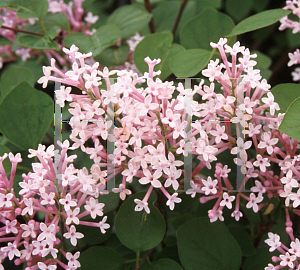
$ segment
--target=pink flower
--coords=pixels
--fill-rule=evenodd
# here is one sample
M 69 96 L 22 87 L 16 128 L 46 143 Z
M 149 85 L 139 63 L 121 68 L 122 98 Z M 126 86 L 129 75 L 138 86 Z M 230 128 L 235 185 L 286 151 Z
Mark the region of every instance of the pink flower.
M 93 24 L 97 22 L 99 18 L 99 16 L 95 15 L 94 17 L 92 13 L 93 12 L 88 12 L 86 17 L 83 19 L 90 24 Z
M 64 107 L 65 105 L 65 101 L 72 101 L 72 96 L 70 95 L 71 89 L 71 87 L 66 87 L 65 89 L 65 86 L 61 86 L 60 89 L 61 90 L 55 90 L 56 98 L 56 103 L 60 105 L 60 107 Z
M 68 261 L 68 265 L 69 267 L 73 267 L 73 266 L 77 268 L 81 267 L 81 265 L 77 259 L 79 258 L 80 254 L 80 253 L 78 250 L 73 256 L 72 253 L 68 252 L 66 254 L 66 258 Z
M 112 191 L 116 193 L 120 193 L 120 196 L 121 200 L 125 200 L 126 199 L 126 195 L 130 195 L 131 193 L 131 192 L 128 188 L 127 190 L 123 184 L 121 184 L 120 183 L 119 188 L 113 188 Z
M 239 210 L 234 210 L 231 215 L 231 217 L 234 217 L 236 221 L 239 221 L 240 217 L 244 216 L 243 215 L 242 212 L 238 211 Z
M 103 216 L 103 209 L 104 205 L 103 203 L 99 203 L 97 200 L 92 197 L 90 197 L 90 198 L 87 202 L 86 200 L 86 205 L 84 207 L 90 214 L 93 219 L 95 219 L 97 215 L 99 216 Z
M 48 265 L 48 266 L 45 264 L 41 262 L 38 262 L 37 264 L 40 270 L 56 270 L 57 268 L 57 266 L 55 265 Z
M 15 257 L 13 256 L 20 257 L 20 253 L 18 249 L 17 250 L 17 245 L 13 244 L 9 242 L 7 246 L 6 247 L 2 247 L 1 250 L 3 252 L 7 252 L 8 254 L 9 261 L 10 260 L 11 260 Z
M 269 251 L 272 252 L 276 249 L 281 246 L 280 237 L 279 235 L 275 234 L 274 234 L 271 232 L 269 232 L 268 235 L 269 239 L 266 239 L 264 242 L 270 246 L 270 247 Z
M 37 241 L 41 241 L 45 239 L 47 244 L 50 245 L 51 245 L 52 242 L 56 241 L 55 233 L 56 228 L 55 224 L 51 224 L 48 228 L 47 225 L 45 223 L 41 222 L 40 225 L 40 230 L 43 232 L 38 236 Z
M 216 186 L 218 182 L 218 180 L 212 180 L 210 176 L 206 179 L 208 180 L 202 180 L 203 185 L 205 185 L 200 189 L 205 192 L 205 195 L 214 194 L 218 193 L 217 192 Z
M 292 263 L 296 260 L 297 256 L 293 255 L 290 255 L 287 251 L 285 255 L 280 254 L 282 255 L 279 256 L 282 261 L 280 263 L 281 266 L 287 266 L 292 269 L 294 268 L 294 263 Z
M 102 221 L 99 222 L 99 227 L 101 231 L 102 234 L 104 234 L 107 232 L 104 230 L 110 228 L 110 225 L 106 223 L 105 223 L 107 219 L 107 216 L 104 216 L 102 220 Z
M 258 207 L 257 203 L 260 203 L 263 199 L 263 197 L 261 196 L 256 197 L 254 193 L 251 193 L 250 196 L 249 201 L 246 206 L 246 208 L 253 208 L 253 210 L 255 213 L 258 212 Z
M 235 196 L 229 196 L 227 192 L 224 192 L 223 195 L 223 199 L 220 203 L 220 206 L 225 206 L 225 204 L 227 208 L 230 209 L 232 208 L 232 201 L 236 200 L 235 199 Z
M 148 202 L 142 201 L 138 199 L 134 199 L 134 202 L 138 205 L 136 205 L 134 210 L 137 211 L 142 211 L 144 208 L 145 210 L 149 215 L 150 211 L 150 210 L 148 206 Z
M 216 130 L 211 130 L 210 133 L 211 134 L 214 136 L 215 136 L 215 141 L 216 143 L 220 143 L 222 139 L 224 140 L 228 139 L 228 135 L 225 132 L 225 126 L 223 126 L 221 127 L 218 123 L 216 126 Z
M 183 200 L 181 198 L 177 198 L 178 194 L 179 193 L 175 193 L 171 196 L 170 197 L 166 203 L 167 206 L 169 206 L 170 210 L 173 210 L 175 206 L 175 203 L 179 203 Z
M 65 211 L 69 211 L 70 209 L 70 207 L 75 207 L 77 205 L 76 201 L 71 198 L 71 194 L 69 192 L 65 197 L 64 199 L 60 199 L 59 202 L 61 205 L 65 205 L 64 206 Z
M 84 235 L 82 233 L 76 232 L 76 229 L 74 225 L 71 225 L 69 232 L 63 234 L 63 237 L 67 238 L 65 239 L 70 239 L 72 245 L 75 246 L 77 245 L 77 239 L 80 239 L 84 237 Z
M 272 93 L 270 92 L 267 93 L 268 98 L 262 98 L 261 100 L 265 103 L 269 105 L 270 109 L 271 116 L 272 115 L 274 115 L 275 111 L 276 110 L 280 110 L 279 105 L 275 102 L 274 101 L 274 97 Z
M 264 158 L 259 154 L 255 157 L 257 157 L 257 159 L 253 164 L 254 166 L 259 167 L 261 168 L 259 169 L 263 172 L 267 171 L 266 170 L 266 167 L 270 166 L 270 163 L 268 162 L 268 158 Z
M 162 176 L 162 171 L 156 170 L 152 175 L 148 169 L 144 169 L 143 172 L 145 176 L 140 179 L 139 178 L 139 183 L 143 184 L 144 185 L 150 183 L 151 183 L 152 186 L 157 188 L 161 187 L 161 183 L 158 179 Z
M 16 228 L 17 222 L 16 218 L 15 220 L 11 221 L 11 222 L 8 220 L 6 220 L 6 232 L 7 234 L 12 233 L 16 234 L 18 233 L 18 229 Z
M 235 147 L 231 150 L 231 154 L 237 155 L 238 153 L 242 159 L 245 158 L 247 158 L 246 150 L 250 148 L 252 144 L 252 141 L 246 141 L 244 144 L 244 141 L 240 136 L 237 140 L 237 147 Z
M 139 115 L 142 116 L 146 116 L 149 110 L 156 110 L 159 106 L 159 104 L 155 103 L 152 102 L 152 96 L 150 95 L 149 94 L 146 98 L 145 96 L 144 103 L 139 103 L 140 113 Z
M 72 222 L 77 225 L 79 225 L 79 220 L 76 216 L 79 214 L 80 210 L 80 208 L 78 207 L 76 208 L 72 211 L 70 208 L 70 210 L 66 212 L 67 216 L 66 223 L 68 225 L 72 223 Z

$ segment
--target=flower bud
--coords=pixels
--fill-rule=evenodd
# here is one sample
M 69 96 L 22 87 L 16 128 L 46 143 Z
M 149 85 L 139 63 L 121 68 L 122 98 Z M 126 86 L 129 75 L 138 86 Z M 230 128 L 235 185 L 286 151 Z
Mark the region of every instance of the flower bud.
M 286 230 L 287 233 L 289 234 L 293 233 L 293 231 L 292 227 L 287 227 Z
M 22 209 L 20 208 L 16 208 L 15 211 L 16 216 L 17 215 L 21 215 L 22 211 Z

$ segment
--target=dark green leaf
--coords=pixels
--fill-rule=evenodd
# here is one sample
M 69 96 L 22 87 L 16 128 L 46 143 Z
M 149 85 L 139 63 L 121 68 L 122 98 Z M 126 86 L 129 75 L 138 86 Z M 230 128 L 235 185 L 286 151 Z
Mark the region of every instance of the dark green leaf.
M 106 25 L 101 27 L 91 36 L 87 36 L 81 33 L 72 33 L 68 35 L 64 38 L 65 46 L 69 48 L 74 44 L 79 48 L 81 53 L 87 53 L 92 52 L 94 57 L 98 55 L 105 49 L 112 45 L 117 41 L 120 36 L 120 32 L 119 28 L 115 25 L 111 24 Z
M 136 66 L 141 73 L 148 72 L 148 66 L 143 59 L 149 56 L 151 60 L 155 59 L 160 58 L 161 62 L 155 66 L 155 71 L 161 70 L 161 75 L 158 77 L 163 80 L 172 73 L 169 64 L 170 59 L 175 55 L 185 50 L 183 47 L 177 44 L 172 44 L 173 38 L 172 33 L 157 33 L 155 34 L 151 34 L 145 37 L 137 46 L 134 53 L 134 61 Z
M 48 95 L 43 92 L 35 90 L 28 82 L 23 81 L 19 84 L 7 94 L 0 104 L 0 130 L 8 140 L 20 147 L 27 149 L 31 148 L 36 149 L 38 145 L 42 140 L 53 118 L 53 101 Z
M 63 13 L 58 13 L 54 14 L 50 13 L 43 18 L 43 22 L 46 29 L 48 31 L 52 29 L 58 30 L 56 29 L 62 29 L 70 32 L 68 16 Z M 39 21 L 38 21 L 33 25 L 28 25 L 23 28 L 22 29 L 33 32 L 40 33 L 44 34 L 44 31 Z
M 27 35 L 23 35 L 18 38 L 18 41 L 20 45 L 26 47 L 39 50 L 49 50 L 53 49 L 54 50 L 59 51 L 60 49 L 57 43 L 56 43 L 51 39 L 49 35 L 45 34 L 45 36 L 43 37 L 39 36 Z
M 246 17 L 246 16 L 249 12 L 251 9 L 253 5 L 253 1 L 245 0 L 227 0 L 225 3 L 225 9 L 228 15 L 229 15 L 234 19 L 238 21 L 239 21 Z
M 236 270 L 240 269 L 241 263 L 241 257 L 242 255 L 239 246 L 224 224 L 219 221 L 210 224 L 209 218 L 196 218 L 179 227 L 177 231 L 178 245 L 179 254 L 181 262 L 185 270 L 212 270 L 210 269 L 219 270 Z
M 232 19 L 228 16 L 212 8 L 206 8 L 198 15 L 190 20 L 181 28 L 180 33 L 180 42 L 186 49 L 190 49 L 199 48 L 204 49 L 211 50 L 210 42 L 218 42 L 221 37 L 223 37 L 231 31 L 234 26 Z
M 101 270 L 125 270 L 126 268 L 124 263 L 124 259 L 115 251 L 109 248 L 101 246 L 95 246 L 97 247 L 92 247 L 88 249 L 82 253 L 81 254 L 79 258 L 79 262 L 81 263 L 81 270 L 90 270 L 94 269 Z
M 243 256 L 246 257 L 252 256 L 256 253 L 256 249 L 254 247 L 250 237 L 248 233 L 243 229 L 239 227 L 229 227 L 228 229 L 235 239 L 239 245 L 241 249 L 242 253 Z
M 144 263 L 140 269 L 141 270 L 183 270 L 181 266 L 176 262 L 170 259 L 165 258 L 157 261 L 155 261 L 149 264 L 150 263 Z
M 8 157 L 3 161 L 3 166 L 5 170 L 7 176 L 9 176 L 11 172 L 11 163 Z M 1 144 L 0 145 L 0 154 L 1 158 L 5 153 L 9 154 L 7 153 L 11 152 L 10 149 L 9 149 L 5 146 Z
M 300 97 L 298 97 L 298 98 L 294 100 L 288 108 L 286 113 L 279 127 L 279 131 L 284 133 L 293 138 L 299 141 L 300 141 L 300 120 L 299 116 L 300 106 Z
M 274 96 L 274 101 L 277 102 L 280 108 L 279 113 L 285 113 L 291 104 L 296 98 L 300 97 L 300 85 L 291 83 L 286 83 L 288 84 L 281 84 L 277 85 L 271 89 L 271 91 Z
M 196 13 L 197 13 L 201 12 L 204 8 L 208 7 L 219 8 L 221 7 L 221 0 L 195 0 L 197 6 Z
M 17 16 L 21 18 L 35 18 L 37 17 L 41 19 L 45 16 L 48 10 L 48 8 L 49 4 L 47 0 L 4 0 L 0 1 L 0 7 L 4 6 L 9 9 L 17 12 Z
M 255 30 L 268 26 L 276 22 L 283 17 L 289 14 L 290 12 L 289 10 L 277 9 L 272 9 L 274 10 L 270 10 L 264 11 L 247 18 L 234 27 L 231 32 L 227 37 L 238 35 Z
M 1 78 L 0 84 L 1 100 L 17 85 L 22 81 L 24 80 L 28 82 L 30 86 L 34 86 L 35 81 L 34 80 L 33 74 L 28 68 L 24 67 L 20 67 L 15 65 L 11 65 L 6 69 Z
M 251 53 L 255 53 L 257 54 L 257 58 L 255 58 L 255 60 L 257 63 L 257 65 L 255 67 L 256 69 L 269 68 L 272 62 L 271 58 L 268 56 L 258 51 L 254 51 Z
M 191 77 L 199 73 L 208 63 L 211 55 L 211 51 L 200 49 L 191 49 L 182 52 L 172 57 L 170 61 L 170 65 L 171 69 L 176 76 L 179 77 Z
M 129 46 L 126 44 L 124 44 L 119 47 L 111 47 L 104 50 L 97 56 L 94 59 L 102 65 L 105 66 L 116 66 L 124 64 L 128 56 L 129 52 Z
M 263 269 L 268 266 L 268 263 L 272 263 L 272 259 L 271 258 L 276 254 L 269 252 L 269 247 L 264 247 L 257 249 L 257 253 L 254 255 L 250 257 L 247 257 L 243 266 L 243 270 L 254 270 Z
M 156 200 L 156 194 L 157 193 L 153 192 L 148 200 L 148 206 L 150 210 L 150 214 L 148 214 L 144 211 L 134 211 L 136 204 L 133 199 L 137 198 L 142 200 L 146 192 L 142 192 L 131 196 L 122 204 L 117 215 L 115 223 L 116 233 L 121 242 L 127 247 L 131 249 L 136 252 L 139 251 L 139 252 L 151 249 L 157 245 L 161 242 L 165 233 L 166 227 L 163 216 L 159 211 L 153 204 Z
M 128 5 L 121 7 L 114 11 L 112 15 L 109 17 L 108 22 L 116 25 L 120 28 L 122 38 L 126 39 L 132 36 L 137 32 L 141 30 L 148 25 L 148 24 L 152 17 L 152 14 L 151 14 L 146 11 L 142 10 L 136 6 L 134 5 Z

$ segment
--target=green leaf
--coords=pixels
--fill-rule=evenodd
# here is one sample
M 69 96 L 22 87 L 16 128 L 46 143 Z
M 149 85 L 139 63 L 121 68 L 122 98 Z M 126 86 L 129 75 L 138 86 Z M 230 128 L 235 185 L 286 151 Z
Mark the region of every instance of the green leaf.
M 257 58 L 255 58 L 255 60 L 257 63 L 258 64 L 254 67 L 257 69 L 264 69 L 262 68 L 268 69 L 270 66 L 272 62 L 271 58 L 268 56 L 258 51 L 254 51 L 251 53 L 255 53 L 257 54 Z
M 30 86 L 32 86 L 33 87 L 35 82 L 33 74 L 29 69 L 25 67 L 21 67 L 14 65 L 10 65 L 5 71 L 2 76 L 0 82 L 1 101 L 13 88 L 14 88 L 22 81 L 24 80 L 28 82 Z
M 186 49 L 190 49 L 199 48 L 204 49 L 211 50 L 210 42 L 218 42 L 221 37 L 223 37 L 231 31 L 234 26 L 232 19 L 228 16 L 212 8 L 206 8 L 198 15 L 190 20 L 181 28 L 180 33 L 180 42 Z
M 46 14 L 48 10 L 49 4 L 47 0 L 4 0 L 0 1 L 0 7 L 5 7 L 9 9 L 17 12 L 17 16 L 21 18 L 36 18 L 42 19 Z
M 288 108 L 286 113 L 279 127 L 279 131 L 284 133 L 293 138 L 299 141 L 300 141 L 300 120 L 299 116 L 300 106 L 300 97 L 298 97 L 298 98 L 294 100 Z
M 7 176 L 9 176 L 11 172 L 11 163 L 8 157 L 3 161 L 3 166 L 5 170 Z M 11 152 L 10 149 L 9 149 L 5 146 L 1 144 L 0 145 L 0 154 L 1 158 L 6 152 L 7 154 Z
M 0 28 L 2 26 L 3 22 L 4 21 L 0 20 Z
M 141 73 L 148 72 L 148 66 L 143 59 L 149 56 L 151 60 L 155 59 L 160 58 L 161 62 L 155 66 L 155 71 L 161 70 L 161 74 L 158 77 L 163 80 L 172 73 L 169 64 L 170 59 L 175 55 L 185 50 L 183 47 L 177 44 L 172 44 L 173 39 L 173 35 L 170 33 L 154 33 L 156 34 L 151 34 L 145 37 L 137 46 L 134 53 L 134 62 L 136 66 Z
M 177 231 L 178 247 L 180 259 L 185 270 L 212 270 L 210 269 L 219 270 L 236 270 L 240 269 L 241 263 L 241 251 L 239 246 L 224 224 L 224 223 L 218 221 L 211 224 L 208 218 L 196 218 L 179 227 Z
M 254 247 L 250 237 L 248 233 L 243 229 L 239 227 L 229 227 L 228 229 L 235 239 L 239 245 L 241 249 L 242 253 L 243 256 L 246 257 L 252 256 L 256 253 L 256 249 Z
M 148 214 L 144 211 L 134 211 L 136 204 L 133 199 L 137 198 L 141 200 L 144 198 L 145 192 L 141 192 L 131 196 L 122 204 L 116 217 L 115 224 L 116 233 L 121 242 L 127 247 L 136 252 L 140 251 L 139 252 L 151 249 L 157 245 L 161 242 L 163 238 L 165 233 L 166 227 L 163 216 L 159 211 L 153 204 L 156 200 L 156 193 L 152 192 L 150 197 L 148 200 L 148 206 L 150 210 L 150 214 Z
M 268 263 L 272 263 L 272 259 L 271 258 L 276 254 L 269 252 L 269 247 L 263 247 L 258 249 L 257 248 L 257 252 L 255 255 L 246 258 L 243 266 L 243 270 L 253 270 L 264 269 L 266 266 L 267 268 Z
M 105 205 L 103 211 L 104 214 L 111 211 L 115 210 L 119 205 L 119 194 L 111 192 L 108 194 L 104 194 L 99 196 L 98 199 L 99 203 L 104 203 Z
M 191 77 L 197 74 L 207 65 L 211 55 L 211 51 L 200 49 L 191 49 L 182 52 L 172 57 L 170 61 L 170 67 L 174 74 L 178 77 Z
M 292 83 L 287 83 L 285 84 L 281 84 L 277 85 L 271 89 L 271 91 L 274 96 L 274 101 L 278 103 L 280 110 L 276 112 L 278 113 L 285 113 L 288 109 L 292 102 L 299 97 L 300 97 L 300 85 Z
M 93 269 L 102 270 L 109 270 L 107 269 L 116 270 L 125 270 L 126 268 L 124 263 L 124 259 L 115 251 L 112 249 L 106 247 L 100 246 L 96 246 L 88 249 L 80 254 L 79 261 L 81 265 L 80 269 L 83 270 L 89 270 Z
M 34 82 L 36 82 L 43 76 L 44 76 L 42 69 L 43 64 L 38 60 L 31 60 L 27 59 L 27 61 L 21 61 L 21 60 L 16 63 L 14 63 L 14 65 L 20 67 L 24 67 L 30 70 L 33 74 L 34 78 Z
M 35 90 L 28 82 L 23 81 L 19 84 L 7 94 L 0 104 L 0 130 L 9 141 L 22 148 L 27 149 L 31 148 L 36 149 L 38 145 L 42 140 L 53 118 L 53 102 L 50 96 L 43 92 Z
M 44 37 L 40 36 L 27 35 L 23 35 L 18 38 L 18 41 L 20 45 L 26 47 L 39 50 L 49 50 L 53 49 L 54 50 L 59 51 L 60 49 L 57 43 L 56 43 L 51 39 L 49 35 L 45 34 L 45 36 Z
M 208 7 L 219 8 L 221 7 L 221 0 L 195 0 L 197 6 L 196 13 L 197 13 L 201 12 L 204 8 Z
M 128 44 L 124 44 L 119 47 L 111 47 L 104 50 L 97 56 L 94 59 L 102 65 L 105 66 L 118 66 L 124 64 L 128 56 L 129 52 L 129 48 Z
M 94 57 L 98 55 L 105 49 L 112 45 L 117 41 L 120 36 L 120 32 L 119 28 L 115 25 L 111 24 L 107 24 L 107 25 L 100 27 L 92 36 L 88 36 L 81 33 L 72 33 L 68 35 L 64 38 L 65 46 L 70 48 L 74 44 L 79 48 L 81 53 L 87 53 L 92 52 Z
M 62 29 L 68 31 L 70 31 L 69 25 L 69 21 L 67 15 L 63 13 L 58 13 L 54 14 L 50 13 L 43 18 L 43 22 L 46 29 L 48 31 L 52 29 L 56 30 L 58 29 Z M 33 25 L 28 25 L 21 29 L 33 32 L 40 33 L 44 34 L 44 31 L 39 20 Z
M 226 13 L 236 20 L 239 21 L 246 17 L 246 16 L 250 11 L 251 10 L 253 5 L 253 1 L 245 0 L 227 0 L 225 3 L 225 7 Z
M 150 263 L 144 263 L 140 269 L 141 270 L 183 270 L 181 266 L 176 262 L 172 260 L 167 258 L 164 258 L 157 261 L 155 261 L 149 264 Z
M 264 11 L 247 18 L 234 27 L 231 32 L 227 37 L 239 35 L 248 32 L 256 30 L 273 24 L 283 17 L 289 14 L 290 12 L 291 11 L 280 9 L 272 9 L 274 10 L 270 10 Z
M 146 11 L 142 10 L 136 6 L 134 5 L 126 5 L 115 10 L 109 18 L 107 23 L 111 23 L 116 25 L 120 28 L 122 38 L 126 39 L 132 36 L 137 32 L 141 30 L 147 26 L 153 15 Z
M 176 18 L 180 9 L 180 5 L 179 1 L 163 1 L 165 2 L 158 3 L 154 9 L 152 10 L 156 32 L 156 33 L 161 32 L 171 32 L 175 23 Z M 179 32 L 181 28 L 191 17 L 195 16 L 196 12 L 196 3 L 193 1 L 189 1 L 184 10 L 177 29 L 175 36 L 179 36 Z M 143 29 L 143 35 L 147 35 L 150 34 L 149 26 Z

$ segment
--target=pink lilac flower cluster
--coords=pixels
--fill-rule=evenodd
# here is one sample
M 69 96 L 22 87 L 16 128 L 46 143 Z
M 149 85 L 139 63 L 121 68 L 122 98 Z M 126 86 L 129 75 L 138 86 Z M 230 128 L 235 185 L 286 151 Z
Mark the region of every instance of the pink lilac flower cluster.
M 200 199 L 201 204 L 212 199 L 218 199 L 208 214 L 212 222 L 218 219 L 223 220 L 222 211 L 224 207 L 231 209 L 235 199 L 235 208 L 231 215 L 238 221 L 242 215 L 240 208 L 240 197 L 248 201 L 246 207 L 251 208 L 256 212 L 269 203 L 263 201 L 263 193 L 267 194 L 269 198 L 279 194 L 283 196 L 290 190 L 288 186 L 283 190 L 282 183 L 272 170 L 271 163 L 277 163 L 281 168 L 289 165 L 295 180 L 299 181 L 299 156 L 295 155 L 298 142 L 281 133 L 277 129 L 283 118 L 283 114 L 274 115 L 279 108 L 270 90 L 270 86 L 265 79 L 261 80 L 260 71 L 253 68 L 256 64 L 251 53 L 237 42 L 231 47 L 226 44 L 228 40 L 221 38 L 217 44 L 211 43 L 212 47 L 219 50 L 223 63 L 211 60 L 203 75 L 209 78 L 211 85 L 205 86 L 203 80 L 190 91 L 191 116 L 198 118 L 190 131 L 186 130 L 186 90 L 180 82 L 176 88 L 172 82 L 163 82 L 158 78 L 154 79 L 161 71 L 154 71 L 154 67 L 160 60 L 144 58 L 150 69 L 141 78 L 134 72 L 109 70 L 105 67 L 102 71 L 98 70 L 99 62 L 90 67 L 84 62 L 86 55 L 79 54 L 78 49 L 74 44 L 70 49 L 63 48 L 73 62 L 72 70 L 64 73 L 56 68 L 54 58 L 51 62 L 51 67 L 43 67 L 45 75 L 39 81 L 45 88 L 49 80 L 61 82 L 82 89 L 82 95 L 71 94 L 71 87 L 62 86 L 60 90 L 56 90 L 57 103 L 63 107 L 66 101 L 71 101 L 69 111 L 73 115 L 70 121 L 72 132 L 70 138 L 74 143 L 73 148 L 79 147 L 93 159 L 95 168 L 107 167 L 107 162 L 112 161 L 115 166 L 115 175 L 119 174 L 123 175 L 121 184 L 112 192 L 119 192 L 123 201 L 131 192 L 125 185 L 132 183 L 134 176 L 141 185 L 150 185 L 143 200 L 136 199 L 136 211 L 144 210 L 149 214 L 148 199 L 154 187 L 160 189 L 167 199 L 166 204 L 173 211 L 175 203 L 182 201 L 178 196 L 178 191 L 183 185 L 185 173 L 182 159 L 190 154 L 196 156 L 200 163 L 193 169 L 190 183 L 192 188 L 186 192 L 193 197 L 198 193 L 203 195 Z M 214 178 L 203 179 L 198 175 L 204 167 L 211 169 L 211 163 L 217 160 L 217 155 L 229 149 L 235 161 L 245 175 L 244 181 L 237 193 L 228 179 L 229 167 L 225 164 L 216 163 Z M 232 137 L 230 127 L 233 124 L 242 126 L 245 139 Z M 255 181 L 250 196 L 245 195 L 242 190 L 249 179 Z M 115 147 L 113 154 L 106 153 L 105 140 L 114 141 Z M 110 103 L 114 105 L 114 119 L 108 119 L 107 114 Z M 248 151 L 253 146 L 258 154 L 252 158 L 248 158 Z M 202 104 L 192 99 L 196 93 L 202 96 Z M 117 74 L 116 82 L 112 84 L 109 76 Z M 106 90 L 99 88 L 104 78 Z M 62 78 L 51 76 L 52 71 L 58 73 Z M 135 86 L 146 81 L 145 88 Z M 232 61 L 228 62 L 226 53 L 231 55 Z M 283 178 L 286 171 L 282 170 L 280 178 Z M 176 98 L 172 98 L 176 89 L 178 94 Z M 224 126 L 220 124 L 222 120 L 227 120 Z M 276 146 L 280 141 L 282 148 Z M 95 147 L 85 146 L 92 143 Z M 214 80 L 222 86 L 217 86 Z M 219 93 L 214 92 L 219 88 Z M 191 141 L 186 140 L 191 136 Z
M 190 182 L 192 187 L 186 192 L 193 197 L 197 192 L 208 196 L 200 197 L 200 202 L 204 203 L 213 199 L 217 199 L 213 208 L 209 212 L 210 221 L 224 220 L 222 215 L 224 207 L 232 210 L 232 203 L 235 199 L 235 208 L 231 215 L 238 221 L 243 215 L 240 209 L 240 197 L 248 201 L 245 208 L 252 208 L 255 213 L 268 204 L 263 197 L 264 193 L 270 198 L 277 196 L 286 197 L 286 206 L 289 206 L 289 200 L 298 200 L 291 189 L 299 187 L 298 180 L 300 180 L 300 155 L 295 154 L 299 148 L 298 141 L 290 139 L 287 135 L 281 133 L 277 130 L 282 120 L 284 114 L 275 115 L 275 111 L 279 109 L 278 103 L 274 102 L 274 97 L 269 90 L 270 86 L 265 79 L 261 80 L 260 71 L 252 68 L 257 64 L 253 59 L 257 55 L 250 55 L 249 50 L 240 46 L 239 42 L 235 43 L 231 49 L 226 43 L 227 39 L 221 39 L 217 44 L 211 43 L 212 47 L 219 50 L 223 63 L 219 64 L 219 59 L 210 61 L 208 68 L 202 71 L 203 75 L 209 78 L 211 82 L 210 86 L 204 86 L 200 93 L 203 101 L 199 112 L 204 121 L 214 119 L 214 123 L 210 121 L 201 126 L 198 122 L 192 126 L 198 131 L 193 134 L 200 133 L 201 138 L 210 138 L 210 147 L 214 143 L 219 149 L 217 153 L 229 149 L 231 154 L 238 155 L 234 160 L 245 177 L 237 192 L 233 190 L 233 187 L 228 178 L 228 174 L 231 170 L 225 164 L 217 163 L 215 169 L 214 180 L 210 177 L 202 179 L 197 175 L 206 164 L 203 160 L 193 172 L 196 179 Z M 240 136 L 237 140 L 232 137 L 230 124 L 227 120 L 224 127 L 216 122 L 224 118 L 244 128 L 243 132 L 244 138 Z M 244 195 L 245 184 L 253 180 L 250 196 Z M 281 170 L 280 176 L 274 175 L 272 167 L 276 162 Z M 217 81 L 221 86 L 222 94 L 214 93 L 215 85 L 213 81 Z M 249 158 L 250 147 L 255 148 L 255 157 Z M 237 53 L 241 53 L 242 57 L 238 58 L 239 64 L 237 64 Z M 199 146 L 195 143 L 195 151 L 199 153 Z M 232 61 L 228 61 L 226 53 L 230 54 Z M 282 144 L 281 149 L 276 145 Z
M 287 15 L 281 19 L 280 20 L 281 26 L 280 24 L 279 30 L 282 31 L 286 29 L 293 29 L 292 32 L 294 34 L 300 33 L 300 21 L 294 21 L 289 19 Z M 296 0 L 292 0 L 294 1 L 286 1 L 286 5 L 283 9 L 287 10 L 291 10 L 293 14 L 297 16 L 300 20 L 300 1 Z M 288 63 L 289 67 L 300 63 L 300 52 L 298 48 L 294 53 L 288 53 L 290 60 Z M 300 81 L 300 68 L 298 67 L 291 73 L 294 81 Z
M 32 164 L 33 172 L 22 175 L 23 179 L 19 184 L 21 188 L 20 193 L 16 194 L 13 187 L 17 164 L 22 161 L 20 153 L 14 155 L 10 153 L 0 157 L 0 221 L 3 225 L 0 229 L 0 242 L 8 244 L 0 249 L 0 269 L 4 269 L 1 262 L 7 257 L 17 265 L 26 262 L 28 266 L 26 270 L 46 269 L 55 270 L 59 264 L 63 269 L 74 270 L 81 266 L 77 260 L 80 254 L 79 250 L 74 255 L 70 252 L 65 252 L 62 246 L 65 241 L 70 241 L 71 245 L 76 247 L 78 239 L 85 237 L 82 233 L 76 231 L 76 225 L 82 225 L 96 227 L 104 234 L 110 225 L 106 223 L 107 216 L 103 217 L 102 221 L 96 222 L 82 221 L 82 217 L 90 217 L 95 220 L 97 216 L 103 216 L 104 203 L 99 203 L 98 196 L 105 193 L 105 171 L 93 171 L 90 175 L 86 168 L 78 170 L 72 165 L 76 155 L 67 156 L 70 142 L 59 143 L 63 151 L 58 155 L 58 150 L 54 150 L 54 145 L 47 147 L 40 145 L 37 150 L 30 149 L 29 158 L 35 157 L 40 161 Z M 8 156 L 12 165 L 10 177 L 5 173 L 3 162 Z M 40 222 L 34 217 L 39 212 L 45 213 L 45 219 Z M 63 261 L 68 261 L 67 265 L 60 260 L 64 257 Z M 58 256 L 60 252 L 62 256 Z
M 62 13 L 67 15 L 70 24 L 71 32 L 81 32 L 87 35 L 91 35 L 97 30 L 95 29 L 90 30 L 91 26 L 97 22 L 99 18 L 98 16 L 94 16 L 92 12 L 88 12 L 86 16 L 83 18 L 84 13 L 84 9 L 82 7 L 82 3 L 86 0 L 75 0 L 71 1 L 67 4 L 62 0 L 58 1 L 54 0 L 48 0 L 49 4 L 48 12 L 53 14 L 58 13 Z M 29 48 L 25 48 L 21 47 L 14 51 L 13 50 L 12 45 L 8 45 L 0 46 L 0 70 L 2 67 L 4 62 L 8 62 L 15 61 L 16 56 L 20 56 L 23 62 L 29 59 L 33 55 L 38 54 L 37 52 L 33 51 Z M 38 18 L 31 18 L 27 19 L 19 18 L 16 12 L 9 10 L 5 8 L 0 8 L 0 18 L 3 22 L 3 26 L 6 26 L 12 28 L 22 28 L 26 26 L 35 24 Z M 12 42 L 14 42 L 16 38 L 17 33 L 11 30 L 0 28 L 0 35 Z M 58 60 L 61 65 L 65 64 L 66 60 L 59 55 L 55 50 L 44 50 L 49 60 L 54 57 Z M 69 33 L 64 30 L 59 29 L 56 31 L 61 32 L 63 37 Z M 60 49 L 62 46 L 59 43 Z
M 277 249 L 282 255 L 272 257 L 272 261 L 279 264 L 275 266 L 273 264 L 269 263 L 267 267 L 263 268 L 266 270 L 276 270 L 281 269 L 287 266 L 289 269 L 293 269 L 300 270 L 300 243 L 299 239 L 294 237 L 293 232 L 292 224 L 289 213 L 287 208 L 286 211 L 286 231 L 289 236 L 291 241 L 290 244 L 290 248 L 280 242 L 280 237 L 278 234 L 274 234 L 270 232 L 268 234 L 269 238 L 264 241 L 270 246 L 269 252 L 273 252 Z

